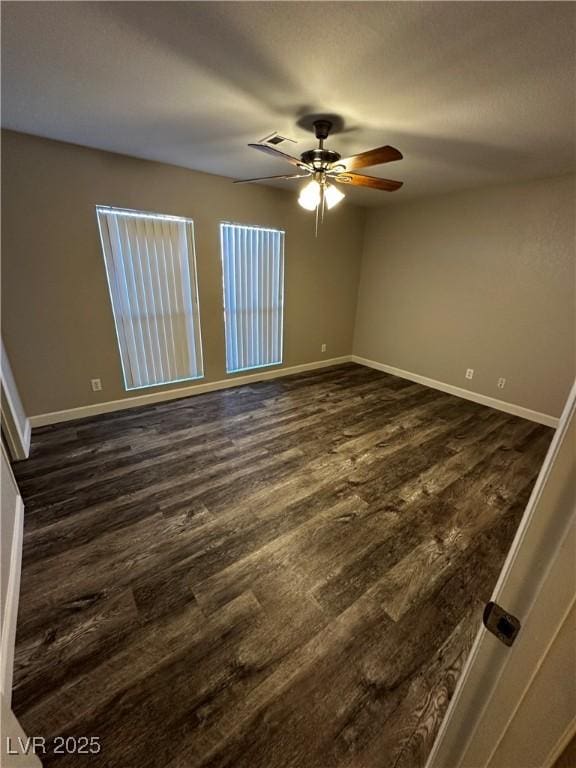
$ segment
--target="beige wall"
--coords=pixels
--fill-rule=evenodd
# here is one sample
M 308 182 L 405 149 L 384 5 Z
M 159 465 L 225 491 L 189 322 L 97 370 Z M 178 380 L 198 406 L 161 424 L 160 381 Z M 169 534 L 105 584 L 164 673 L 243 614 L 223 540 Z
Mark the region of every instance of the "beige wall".
M 220 219 L 286 229 L 285 366 L 351 354 L 353 334 L 356 355 L 555 416 L 559 414 L 575 372 L 575 244 L 574 177 L 497 187 L 371 210 L 368 215 L 348 203 L 332 211 L 317 240 L 313 237 L 313 217 L 296 206 L 296 186 L 284 191 L 256 186 L 234 186 L 228 179 L 3 130 L 2 143 L 2 331 L 27 414 L 34 415 L 141 395 L 124 391 L 94 207 L 105 204 L 192 217 L 195 226 L 206 383 L 226 378 L 218 229 Z M 92 393 L 89 380 L 101 377 L 104 391 Z M 475 368 L 474 380 L 466 381 L 463 371 Z M 508 379 L 504 390 L 496 389 L 499 376 Z M 149 389 L 154 392 L 179 386 Z
M 356 355 L 558 417 L 575 375 L 575 177 L 565 177 L 449 195 L 372 211 L 367 220 L 353 351 Z M 466 367 L 476 370 L 472 382 L 464 378 Z M 505 390 L 496 389 L 499 376 L 507 379 Z
M 220 219 L 286 229 L 284 357 L 286 366 L 351 354 L 364 212 L 350 203 L 332 211 L 317 240 L 314 236 L 313 216 L 296 205 L 296 185 L 285 191 L 258 186 L 234 186 L 229 179 L 3 130 L 2 134 L 2 333 L 27 414 L 34 415 L 143 394 L 124 392 L 113 322 L 95 216 L 96 203 L 191 217 L 195 226 L 206 383 L 226 377 L 218 223 Z M 101 377 L 104 391 L 94 394 L 90 388 L 90 378 Z M 321 354 L 321 343 L 327 343 L 327 353 Z

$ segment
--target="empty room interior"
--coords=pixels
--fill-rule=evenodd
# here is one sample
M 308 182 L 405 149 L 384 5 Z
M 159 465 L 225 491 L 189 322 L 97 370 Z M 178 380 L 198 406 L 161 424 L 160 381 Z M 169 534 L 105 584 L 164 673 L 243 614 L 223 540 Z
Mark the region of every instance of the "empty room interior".
M 1 584 L 2 764 L 8 767 L 197 768 L 574 768 L 576 764 L 576 3 L 565 2 L 6 2 L 2 13 L 1 402 L 2 435 Z

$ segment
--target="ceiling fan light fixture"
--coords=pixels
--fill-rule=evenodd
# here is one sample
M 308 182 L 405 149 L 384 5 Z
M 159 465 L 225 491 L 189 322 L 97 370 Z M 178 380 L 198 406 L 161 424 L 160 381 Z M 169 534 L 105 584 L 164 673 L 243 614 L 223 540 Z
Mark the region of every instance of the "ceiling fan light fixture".
M 325 188 L 325 199 L 326 205 L 328 209 L 332 209 L 336 205 L 345 197 L 345 194 L 339 190 L 336 186 L 327 184 Z
M 312 211 L 316 210 L 320 202 L 321 194 L 320 184 L 316 180 L 312 180 L 308 184 L 304 186 L 300 193 L 298 200 L 299 205 L 307 210 Z

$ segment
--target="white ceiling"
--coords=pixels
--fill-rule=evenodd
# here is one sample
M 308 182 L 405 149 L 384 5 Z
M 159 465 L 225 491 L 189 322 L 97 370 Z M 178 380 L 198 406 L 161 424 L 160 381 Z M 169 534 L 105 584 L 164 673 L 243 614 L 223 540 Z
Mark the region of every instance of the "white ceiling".
M 296 125 L 302 114 L 327 112 L 340 114 L 346 128 L 326 144 L 345 155 L 388 143 L 401 149 L 404 160 L 364 172 L 406 181 L 397 193 L 346 189 L 353 201 L 370 206 L 477 186 L 563 174 L 575 169 L 576 104 L 575 73 L 576 3 L 564 2 L 2 2 L 2 125 L 8 128 L 238 178 L 290 172 L 290 166 L 245 146 L 276 130 L 300 142 L 282 147 L 297 154 L 315 145 L 312 135 Z

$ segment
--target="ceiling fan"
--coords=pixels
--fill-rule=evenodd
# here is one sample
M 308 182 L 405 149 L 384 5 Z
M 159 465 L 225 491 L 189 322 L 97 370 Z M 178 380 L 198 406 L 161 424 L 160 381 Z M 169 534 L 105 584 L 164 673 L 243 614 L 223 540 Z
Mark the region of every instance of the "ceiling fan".
M 391 192 L 400 188 L 404 182 L 384 179 L 352 172 L 359 168 L 381 164 L 402 159 L 400 151 L 390 146 L 383 146 L 344 158 L 336 151 L 324 148 L 324 142 L 328 137 L 333 123 L 325 118 L 313 121 L 315 135 L 319 143 L 319 147 L 304 152 L 299 159 L 283 152 L 270 145 L 261 143 L 253 143 L 249 146 L 284 160 L 299 169 L 298 173 L 239 180 L 233 183 L 251 183 L 264 180 L 278 179 L 287 180 L 312 177 L 311 181 L 301 190 L 298 201 L 300 205 L 308 210 L 316 212 L 316 231 L 318 224 L 318 219 L 323 217 L 325 207 L 331 208 L 343 199 L 344 193 L 333 184 L 344 184 Z

